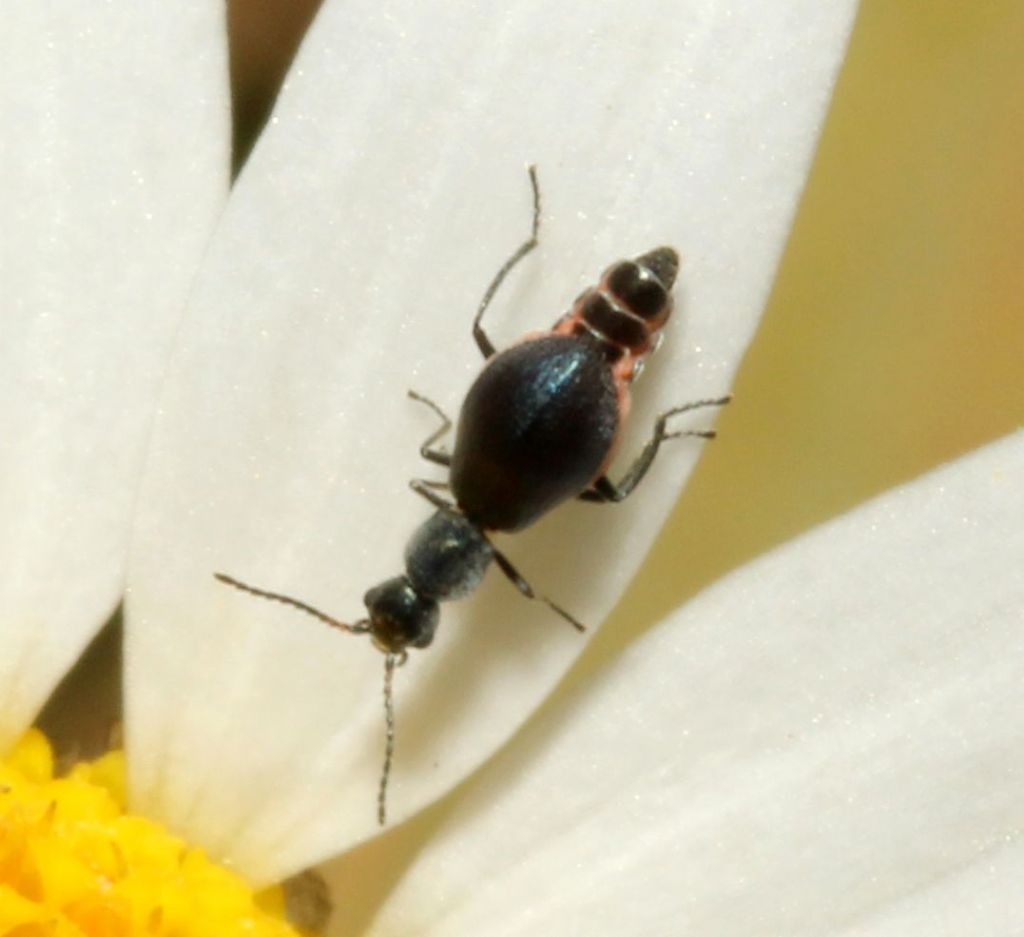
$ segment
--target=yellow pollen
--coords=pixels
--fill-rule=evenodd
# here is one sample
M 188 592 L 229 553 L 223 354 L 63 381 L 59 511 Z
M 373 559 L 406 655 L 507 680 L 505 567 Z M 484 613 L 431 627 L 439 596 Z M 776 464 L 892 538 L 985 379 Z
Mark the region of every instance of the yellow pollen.
M 124 813 L 124 753 L 116 750 L 90 763 L 79 763 L 66 776 L 54 777 L 52 748 L 43 734 L 31 729 L 0 764 L 0 934 L 21 937 L 161 937 L 232 937 L 283 937 L 300 933 L 284 922 L 284 902 L 280 887 L 255 893 L 238 875 L 210 861 L 200 849 L 191 848 L 149 819 Z

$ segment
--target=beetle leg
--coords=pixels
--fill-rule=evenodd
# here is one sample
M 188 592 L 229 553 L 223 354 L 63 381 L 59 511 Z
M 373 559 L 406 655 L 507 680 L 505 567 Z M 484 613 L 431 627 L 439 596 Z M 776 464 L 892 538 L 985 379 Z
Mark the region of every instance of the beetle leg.
M 433 448 L 433 444 L 451 428 L 451 420 L 440 408 L 435 402 L 409 389 L 407 393 L 410 398 L 426 405 L 441 419 L 442 425 L 429 436 L 422 444 L 419 450 L 421 457 L 429 461 L 447 467 L 451 465 L 451 455 L 443 450 Z
M 456 505 L 435 492 L 433 488 L 447 487 L 447 483 L 421 479 L 412 479 L 409 483 L 411 489 L 423 497 L 437 508 L 455 513 L 461 513 Z
M 494 355 L 496 350 L 481 326 L 481 320 L 491 301 L 507 275 L 520 261 L 538 245 L 538 236 L 540 217 L 540 195 L 535 166 L 530 165 L 528 171 L 533 197 L 533 215 L 531 235 L 506 261 L 490 283 L 478 307 L 472 326 L 472 334 L 483 356 L 487 359 Z
M 545 597 L 537 594 L 529 584 L 516 569 L 505 555 L 494 548 L 494 557 L 495 561 L 503 573 L 526 598 L 538 600 L 544 603 L 579 631 L 582 632 L 586 630 L 585 626 L 563 609 Z
M 606 476 L 602 476 L 594 481 L 592 485 L 578 496 L 580 500 L 603 503 L 612 502 L 621 502 L 633 491 L 644 477 L 653 463 L 661 444 L 664 440 L 688 436 L 709 439 L 715 438 L 715 430 L 699 430 L 667 431 L 667 422 L 673 416 L 695 409 L 714 406 L 723 406 L 729 402 L 732 397 L 727 397 L 696 401 L 664 412 L 656 420 L 654 433 L 639 455 L 618 483 L 614 483 Z

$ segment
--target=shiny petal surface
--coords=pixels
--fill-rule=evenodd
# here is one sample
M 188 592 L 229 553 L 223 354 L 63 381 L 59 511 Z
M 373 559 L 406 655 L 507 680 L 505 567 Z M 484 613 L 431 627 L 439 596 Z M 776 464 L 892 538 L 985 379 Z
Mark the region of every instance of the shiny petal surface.
M 213 582 L 215 570 L 303 599 L 349 621 L 360 616 L 363 590 L 400 571 L 403 543 L 429 509 L 406 489 L 409 476 L 434 474 L 415 454 L 436 417 L 404 396 L 410 386 L 454 411 L 480 363 L 468 326 L 485 285 L 529 229 L 528 161 L 538 164 L 544 201 L 541 245 L 500 293 L 486 325 L 499 348 L 529 329 L 546 328 L 611 260 L 670 242 L 684 254 L 677 321 L 644 378 L 623 447 L 623 465 L 649 435 L 655 412 L 671 404 L 724 394 L 756 323 L 797 202 L 853 14 L 854 3 L 768 2 L 749 20 L 707 1 L 591 4 L 390 4 L 327 2 L 301 49 L 270 125 L 244 172 L 200 276 L 161 414 L 142 500 L 128 609 L 128 727 L 136 801 L 258 879 L 275 878 L 372 835 L 382 750 L 380 655 L 367 643 Z M 474 598 L 447 609 L 438 640 L 397 674 L 399 745 L 390 813 L 398 821 L 439 795 L 495 749 L 541 700 L 585 643 L 541 604 L 525 602 L 494 572 Z M 688 439 L 667 449 L 634 501 L 616 508 L 569 505 L 506 546 L 525 576 L 590 625 L 598 624 L 639 563 L 700 446 Z M 707 427 L 715 416 L 705 410 L 687 425 Z
M 122 2 L 76 5 L 36 1 L 5 5 L 0 15 L 0 111 L 5 129 L 0 155 L 0 275 L 4 337 L 0 345 L 0 431 L 5 445 L 0 465 L 0 747 L 9 744 L 33 717 L 53 687 L 121 598 L 130 521 L 148 431 L 164 366 L 195 268 L 227 192 L 228 114 L 224 36 L 221 5 L 203 0 L 153 6 Z
M 378 919 L 374 933 L 660 935 L 884 937 L 932 933 L 1016 935 L 1024 905 L 1021 889 L 1024 763 L 1021 610 L 1024 606 L 1024 492 L 1024 434 L 1017 433 L 829 523 L 722 580 L 638 642 L 602 676 L 551 706 L 452 801 Z

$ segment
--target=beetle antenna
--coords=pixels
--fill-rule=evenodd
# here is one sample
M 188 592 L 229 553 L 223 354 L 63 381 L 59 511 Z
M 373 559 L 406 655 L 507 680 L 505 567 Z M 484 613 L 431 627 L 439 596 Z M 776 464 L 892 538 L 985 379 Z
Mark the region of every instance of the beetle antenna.
M 378 793 L 378 821 L 380 826 L 386 825 L 386 806 L 387 792 L 395 746 L 395 724 L 393 690 L 393 676 L 395 668 L 404 664 L 407 657 L 405 652 L 399 653 L 386 653 L 385 660 L 383 691 L 385 722 L 385 753 Z
M 335 628 L 355 634 L 365 633 L 368 629 L 368 625 L 365 621 L 352 624 L 342 622 L 297 599 L 285 595 L 264 590 L 250 585 L 220 572 L 215 572 L 213 577 L 221 582 L 240 590 L 256 596 L 288 605 L 306 613 Z

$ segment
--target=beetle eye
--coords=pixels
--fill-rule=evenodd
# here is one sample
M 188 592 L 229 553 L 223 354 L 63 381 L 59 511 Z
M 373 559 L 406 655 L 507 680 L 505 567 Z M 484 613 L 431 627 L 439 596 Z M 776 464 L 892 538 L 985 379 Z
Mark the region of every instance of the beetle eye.
M 621 261 L 610 268 L 605 275 L 605 283 L 608 289 L 630 312 L 646 321 L 659 318 L 665 311 L 668 301 L 668 294 L 665 288 L 653 273 L 632 261 Z

